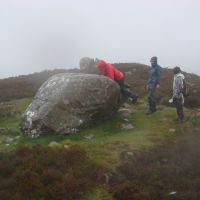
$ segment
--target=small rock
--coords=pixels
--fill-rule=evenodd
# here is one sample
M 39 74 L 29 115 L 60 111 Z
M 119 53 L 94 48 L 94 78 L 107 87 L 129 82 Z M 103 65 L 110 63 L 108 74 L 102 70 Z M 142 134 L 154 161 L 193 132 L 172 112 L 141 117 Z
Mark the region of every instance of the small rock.
M 108 186 L 109 183 L 109 180 L 110 178 L 108 173 L 105 173 L 105 182 Z
M 130 124 L 121 124 L 122 129 L 124 129 L 129 130 L 134 128 L 134 126 L 133 125 L 129 123 Z
M 129 156 L 133 156 L 135 154 L 132 152 L 127 152 L 128 157 Z
M 173 128 L 168 130 L 171 131 L 169 132 L 173 133 L 177 130 Z
M 177 192 L 175 191 L 171 191 L 173 192 L 168 193 L 168 195 L 176 195 Z
M 11 144 L 6 144 L 4 145 L 9 146 Z
M 126 108 L 121 108 L 117 111 L 123 115 L 121 116 L 128 117 L 131 115 L 132 111 L 130 109 Z
M 50 142 L 48 146 L 51 147 L 58 147 L 59 145 L 59 143 L 55 141 L 51 141 L 53 142 Z
M 133 68 L 132 71 L 135 72 L 138 70 L 135 68 Z
M 70 146 L 65 144 L 63 147 L 66 149 L 69 149 Z
M 85 139 L 90 140 L 94 139 L 95 137 L 95 136 L 91 134 L 92 135 L 84 136 Z
M 9 136 L 6 140 L 8 143 L 12 143 L 14 139 L 10 137 Z
M 128 103 L 124 103 L 123 106 L 125 108 L 131 108 L 131 107 Z
M 129 120 L 125 118 L 124 120 L 125 122 L 129 122 Z
M 128 71 L 129 72 L 125 72 L 125 76 L 131 76 L 132 74 L 132 72 Z
M 0 126 L 0 133 L 3 133 L 5 130 L 5 128 L 1 128 Z
M 13 139 L 17 140 L 22 136 L 17 136 Z

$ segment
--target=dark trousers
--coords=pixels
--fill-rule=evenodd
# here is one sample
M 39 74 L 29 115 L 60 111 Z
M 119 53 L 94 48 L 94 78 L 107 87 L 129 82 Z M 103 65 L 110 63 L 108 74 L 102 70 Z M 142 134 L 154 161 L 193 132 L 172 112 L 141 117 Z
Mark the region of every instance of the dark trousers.
M 130 90 L 128 85 L 125 84 L 124 79 L 119 80 L 115 81 L 119 84 L 121 91 L 123 95 L 132 99 L 132 100 L 137 101 L 138 95 L 134 92 Z
M 182 98 L 173 98 L 173 102 L 176 108 L 176 109 L 178 120 L 182 120 L 181 121 L 185 118 L 184 117 L 183 107 Z
M 155 91 L 156 87 L 155 84 L 149 84 L 148 87 L 148 101 L 149 111 L 153 113 L 154 112 L 156 112 L 156 106 Z

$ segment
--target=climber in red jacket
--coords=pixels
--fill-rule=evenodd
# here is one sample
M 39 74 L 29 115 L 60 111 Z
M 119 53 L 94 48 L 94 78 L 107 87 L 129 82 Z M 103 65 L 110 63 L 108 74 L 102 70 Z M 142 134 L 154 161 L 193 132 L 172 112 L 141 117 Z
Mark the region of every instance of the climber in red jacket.
M 132 92 L 129 88 L 124 82 L 124 74 L 113 66 L 113 65 L 110 64 L 105 62 L 104 60 L 96 60 L 96 68 L 105 76 L 106 76 L 111 79 L 118 83 L 120 87 L 122 94 L 126 96 L 131 98 L 134 103 L 137 102 L 138 95 Z
M 124 78 L 124 76 L 122 72 L 118 70 L 112 65 L 108 63 L 107 63 L 103 60 L 99 60 L 96 66 L 96 68 L 102 72 L 104 76 L 106 76 L 115 81 L 118 81 Z

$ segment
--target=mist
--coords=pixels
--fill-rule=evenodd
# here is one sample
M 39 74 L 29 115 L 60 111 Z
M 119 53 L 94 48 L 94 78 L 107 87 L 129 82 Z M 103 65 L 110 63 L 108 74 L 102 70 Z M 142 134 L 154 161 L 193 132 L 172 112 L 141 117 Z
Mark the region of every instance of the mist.
M 180 66 L 184 71 L 200 74 L 200 67 L 199 69 L 200 58 L 199 54 L 200 50 L 200 27 L 199 23 L 200 15 L 200 2 L 197 0 L 171 0 L 167 1 L 157 0 L 86 0 L 31 0 L 27 1 L 23 0 L 0 0 L 0 23 L 1 27 L 0 36 L 0 78 L 32 73 L 50 69 L 61 68 L 71 68 L 78 67 L 80 58 L 85 56 L 104 59 L 111 63 L 116 62 L 135 62 L 149 65 L 149 59 L 153 56 L 158 56 L 159 64 L 163 67 L 169 67 Z

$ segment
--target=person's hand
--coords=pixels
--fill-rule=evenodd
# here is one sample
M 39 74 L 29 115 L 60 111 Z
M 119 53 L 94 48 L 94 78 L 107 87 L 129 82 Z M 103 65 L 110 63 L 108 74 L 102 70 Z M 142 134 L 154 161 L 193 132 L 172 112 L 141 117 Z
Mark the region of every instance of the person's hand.
M 156 86 L 156 90 L 157 88 L 159 91 L 160 87 L 160 84 L 157 84 Z
M 168 99 L 170 100 L 168 101 L 170 104 L 173 103 L 173 98 L 170 98 L 172 99 Z

